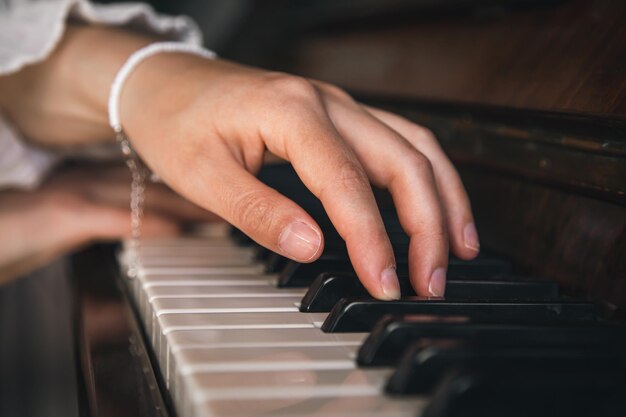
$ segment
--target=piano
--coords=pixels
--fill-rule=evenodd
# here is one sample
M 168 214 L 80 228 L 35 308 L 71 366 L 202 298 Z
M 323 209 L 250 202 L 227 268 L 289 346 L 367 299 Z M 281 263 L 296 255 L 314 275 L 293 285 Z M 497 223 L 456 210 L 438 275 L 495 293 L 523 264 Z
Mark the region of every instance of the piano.
M 325 230 L 327 245 L 323 257 L 313 264 L 297 264 L 263 250 L 241 234 L 222 225 L 200 225 L 179 239 L 143 240 L 140 246 L 141 274 L 127 277 L 128 246 L 99 244 L 72 257 L 73 337 L 79 414 L 87 416 L 222 417 L 267 416 L 381 417 L 524 416 L 626 416 L 626 331 L 623 310 L 626 305 L 626 115 L 626 4 L 618 1 L 413 1 L 365 2 L 342 1 L 266 2 L 256 23 L 233 39 L 223 55 L 241 61 L 321 79 L 341 85 L 365 102 L 394 111 L 432 130 L 460 171 L 472 202 L 481 239 L 481 257 L 471 262 L 451 258 L 445 299 L 416 298 L 406 280 L 402 285 L 403 300 L 383 303 L 370 298 L 353 274 L 341 243 L 320 206 L 286 166 L 268 166 L 260 173 L 262 179 L 305 207 Z M 407 243 L 386 192 L 375 191 L 397 254 L 402 254 Z M 266 17 L 273 14 L 283 23 L 267 27 Z M 268 47 L 262 48 L 250 41 L 257 38 Z M 406 274 L 406 265 L 399 263 L 399 274 Z

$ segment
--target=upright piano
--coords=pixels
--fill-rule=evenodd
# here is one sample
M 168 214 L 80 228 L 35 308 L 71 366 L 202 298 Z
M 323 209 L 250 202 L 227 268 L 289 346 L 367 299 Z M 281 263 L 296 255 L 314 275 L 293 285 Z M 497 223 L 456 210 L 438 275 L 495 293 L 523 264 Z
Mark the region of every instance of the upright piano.
M 325 229 L 329 244 L 320 261 L 306 265 L 294 263 L 261 249 L 237 231 L 217 225 L 199 227 L 181 239 L 143 241 L 139 250 L 141 269 L 139 276 L 127 277 L 128 251 L 125 246 L 95 246 L 73 257 L 72 270 L 75 299 L 75 346 L 80 415 L 177 417 L 310 416 L 626 416 L 626 330 L 622 319 L 626 300 L 626 3 L 615 0 L 529 1 L 361 1 L 261 1 L 257 23 L 235 37 L 225 55 L 237 60 L 340 84 L 362 101 L 400 114 L 432 130 L 458 168 L 469 193 L 481 239 L 481 256 L 470 263 L 451 258 L 445 299 L 416 298 L 404 281 L 402 301 L 378 302 L 369 297 L 353 274 L 341 243 L 320 206 L 286 165 L 264 168 L 261 179 L 305 206 Z M 397 252 L 402 254 L 407 244 L 387 194 L 377 189 L 377 197 Z M 265 20 L 278 15 L 281 23 L 268 27 Z

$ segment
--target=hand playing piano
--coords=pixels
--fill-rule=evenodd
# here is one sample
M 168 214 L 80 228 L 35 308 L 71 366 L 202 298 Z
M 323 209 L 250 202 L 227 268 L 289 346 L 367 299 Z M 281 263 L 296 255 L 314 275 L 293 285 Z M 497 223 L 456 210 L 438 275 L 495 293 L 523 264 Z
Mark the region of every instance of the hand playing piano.
M 64 254 L 96 240 L 118 240 L 130 235 L 128 184 L 129 175 L 125 166 L 118 165 L 98 167 L 67 169 L 57 173 L 37 191 L 0 191 L 0 283 L 15 278 L 47 263 Z M 177 235 L 185 222 L 215 220 L 216 217 L 183 200 L 162 185 L 153 185 L 146 195 L 147 209 L 145 215 L 143 233 L 148 236 Z
M 390 189 L 404 230 L 410 237 L 409 261 L 411 281 L 418 294 L 443 296 L 449 247 L 459 258 L 470 259 L 478 254 L 478 239 L 467 195 L 458 175 L 431 132 L 393 114 L 361 105 L 335 86 L 290 75 L 253 69 L 221 60 L 208 60 L 184 54 L 161 54 L 148 58 L 130 75 L 121 98 L 121 119 L 127 135 L 143 159 L 170 187 L 194 203 L 221 216 L 267 248 L 301 262 L 312 262 L 321 255 L 324 245 L 322 232 L 310 215 L 293 202 L 259 182 L 254 175 L 261 166 L 266 149 L 291 163 L 306 186 L 320 199 L 337 230 L 345 240 L 355 271 L 371 294 L 382 299 L 399 298 L 399 288 L 395 270 L 396 261 L 369 183 Z M 11 99 L 2 104 L 13 119 L 32 139 L 51 146 L 62 142 L 85 143 L 110 137 L 105 111 L 110 83 L 123 62 L 132 52 L 154 40 L 112 29 L 75 27 L 68 31 L 60 48 L 46 63 L 30 68 L 0 88 Z M 29 94 L 18 95 L 20 83 L 30 83 Z M 34 114 L 19 111 L 30 106 L 40 111 Z M 46 111 L 46 103 L 54 103 L 53 111 Z M 69 78 L 66 68 L 74 68 Z M 28 123 L 36 115 L 38 123 Z

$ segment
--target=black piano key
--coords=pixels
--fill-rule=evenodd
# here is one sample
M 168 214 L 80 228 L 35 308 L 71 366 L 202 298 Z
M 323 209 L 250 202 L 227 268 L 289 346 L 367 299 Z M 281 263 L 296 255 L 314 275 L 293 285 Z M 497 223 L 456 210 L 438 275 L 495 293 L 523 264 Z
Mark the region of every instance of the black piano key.
M 322 257 L 313 263 L 305 264 L 292 261 L 288 262 L 280 273 L 278 280 L 278 287 L 284 288 L 291 287 L 307 287 L 313 282 L 316 277 L 325 272 L 332 271 L 353 271 L 352 266 L 348 258 L 343 258 L 337 259 L 325 258 L 323 254 Z
M 307 291 L 300 304 L 300 312 L 329 312 L 332 308 L 341 298 L 348 297 L 368 297 L 368 292 L 360 282 L 355 274 L 345 273 L 330 273 L 326 272 L 319 275 L 313 282 Z M 407 279 L 400 279 L 401 291 L 402 294 L 411 293 L 415 295 Z
M 519 301 L 457 300 L 453 301 L 439 298 L 417 297 L 409 297 L 405 299 L 390 301 L 381 301 L 368 298 L 343 298 L 335 305 L 324 322 L 322 330 L 326 332 L 368 332 L 384 315 L 405 315 L 409 314 L 426 315 L 467 316 L 477 320 L 493 320 L 517 322 L 522 322 L 532 320 L 594 320 L 598 318 L 598 312 L 596 306 L 591 302 L 566 300 L 556 301 Z
M 328 272 L 343 272 L 354 273 L 352 265 L 347 257 L 342 257 L 332 253 L 323 255 L 317 261 L 308 264 L 304 264 L 293 261 L 289 261 L 279 275 L 278 282 L 278 287 L 284 288 L 289 287 L 308 287 L 320 274 Z M 397 270 L 399 274 L 404 274 L 408 273 L 408 264 L 398 261 Z
M 395 368 L 394 372 L 387 382 L 385 389 L 388 394 L 430 394 L 442 377 L 447 372 L 460 367 L 471 367 L 476 369 L 495 368 L 504 368 L 510 366 L 522 366 L 541 369 L 556 368 L 561 369 L 578 368 L 582 365 L 594 369 L 617 367 L 623 369 L 626 352 L 610 347 L 599 346 L 591 347 L 569 346 L 550 347 L 494 346 L 482 344 L 458 344 L 453 346 L 439 345 L 423 346 L 419 343 L 415 343 L 405 351 Z
M 423 342 L 427 345 L 437 340 L 443 340 L 451 344 L 468 342 L 496 346 L 500 345 L 525 346 L 605 346 L 614 345 L 626 347 L 626 326 L 601 322 L 565 323 L 551 322 L 529 323 L 490 323 L 472 322 L 470 318 L 461 316 L 453 317 L 414 316 L 400 317 L 387 316 L 380 320 L 360 347 L 357 357 L 358 364 L 362 366 L 378 366 L 394 364 L 407 347 L 417 342 Z
M 303 264 L 289 260 L 279 274 L 278 287 L 309 287 L 318 275 L 325 272 L 341 272 L 354 274 L 354 270 L 346 252 L 342 250 L 333 250 L 325 251 L 317 261 L 307 264 Z M 494 278 L 511 274 L 512 268 L 510 262 L 502 259 L 489 256 L 481 256 L 471 261 L 466 261 L 453 257 L 449 258 L 448 275 L 471 279 Z M 408 275 L 408 265 L 407 248 L 395 246 L 394 250 L 396 255 L 397 271 L 399 275 Z
M 527 300 L 531 299 L 540 300 L 557 299 L 559 294 L 558 284 L 554 282 L 542 281 L 508 280 L 470 280 L 458 277 L 453 273 L 448 275 L 446 286 L 446 299 L 474 299 L 497 300 Z M 354 274 L 330 273 L 323 273 L 314 280 L 301 302 L 300 311 L 305 312 L 328 312 L 342 297 L 367 297 L 369 293 Z M 407 276 L 399 276 L 402 297 L 417 296 Z
M 428 405 L 419 415 L 423 417 L 552 417 L 557 416 L 580 417 L 621 417 L 626 415 L 626 397 L 624 393 L 626 386 L 626 375 L 621 368 L 591 368 L 584 362 L 578 366 L 565 369 L 557 367 L 538 368 L 521 365 L 496 368 L 488 366 L 482 369 L 462 368 L 449 372 L 435 391 Z

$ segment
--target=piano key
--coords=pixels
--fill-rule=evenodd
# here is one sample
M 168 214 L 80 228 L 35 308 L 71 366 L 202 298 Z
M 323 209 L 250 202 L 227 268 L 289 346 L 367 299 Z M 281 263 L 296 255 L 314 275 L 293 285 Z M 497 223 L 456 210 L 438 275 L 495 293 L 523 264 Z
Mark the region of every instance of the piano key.
M 169 333 L 182 330 L 256 329 L 304 328 L 312 328 L 319 327 L 327 314 L 277 313 L 252 314 L 246 313 L 197 314 L 173 314 L 163 315 L 158 317 L 150 337 L 157 357 L 167 349 L 166 338 Z
M 213 299 L 205 298 L 159 298 L 152 301 L 154 315 L 159 316 L 166 314 L 209 313 L 251 313 L 274 312 L 298 312 L 296 305 L 300 301 L 300 297 L 294 296 L 292 297 L 271 298 L 265 297 L 243 298 L 217 298 Z
M 198 298 L 179 298 L 157 299 L 152 302 L 152 316 L 146 325 L 153 326 L 153 332 L 158 333 L 160 329 L 158 322 L 158 318 L 165 315 L 180 314 L 214 314 L 255 313 L 259 314 L 270 313 L 294 313 L 299 311 L 295 304 L 300 301 L 300 297 L 272 298 L 263 297 L 265 298 L 220 298 L 216 299 Z
M 180 288 L 185 286 L 202 287 L 207 287 L 208 292 L 212 288 L 227 286 L 232 287 L 240 286 L 245 287 L 257 286 L 255 287 L 266 287 L 273 286 L 275 282 L 275 276 L 271 275 L 249 275 L 217 276 L 210 275 L 191 277 L 193 278 L 186 277 L 162 275 L 141 275 L 131 281 L 131 288 L 134 296 L 137 301 L 138 307 L 143 314 L 149 308 L 148 301 L 151 291 L 161 288 Z
M 565 415 L 575 417 L 586 417 L 591 416 L 614 417 L 623 416 L 626 412 L 626 397 L 622 394 L 626 388 L 625 374 L 622 369 L 588 369 L 583 361 L 578 366 L 565 369 L 527 367 L 523 364 L 497 368 L 488 366 L 484 369 L 461 368 L 448 373 L 423 412 L 422 417 L 450 417 L 473 416 L 497 417 L 505 415 L 513 417 Z
M 590 348 L 571 346 L 550 347 L 494 346 L 479 343 L 470 345 L 464 344 L 449 346 L 444 345 L 424 346 L 419 343 L 415 343 L 405 351 L 396 366 L 393 374 L 386 384 L 386 392 L 392 394 L 428 394 L 435 388 L 442 376 L 452 369 L 463 367 L 470 367 L 476 369 L 483 369 L 489 367 L 500 367 L 505 368 L 513 364 L 537 369 L 547 369 L 553 367 L 561 369 L 576 368 L 583 364 L 588 368 L 597 369 L 623 366 L 625 356 L 625 352 L 617 352 L 609 347 L 600 347 Z
M 446 285 L 446 299 L 477 299 L 496 300 L 553 299 L 558 297 L 558 287 L 556 283 L 544 281 L 505 280 L 467 280 L 449 273 Z M 301 303 L 300 312 L 328 312 L 343 297 L 368 297 L 368 292 L 355 275 L 343 273 L 323 273 L 315 279 L 309 288 Z M 402 296 L 415 296 L 416 294 L 407 276 L 399 276 L 401 291 Z
M 181 237 L 146 238 L 142 239 L 141 242 L 140 248 L 144 249 L 149 248 L 166 248 L 189 247 L 200 247 L 205 248 L 218 247 L 237 246 L 235 242 L 229 237 L 186 237 Z M 123 249 L 127 251 L 131 249 L 131 241 L 126 239 L 123 243 Z
M 272 398 L 279 401 L 289 398 L 308 396 L 312 399 L 327 396 L 329 392 L 336 396 L 344 396 L 353 397 L 356 393 L 360 396 L 377 394 L 389 374 L 389 370 L 379 370 L 366 373 L 357 369 L 350 370 L 302 370 L 223 373 L 202 373 L 190 375 L 185 384 L 182 401 L 186 400 L 192 403 L 201 403 L 210 400 L 214 401 L 267 399 Z
M 378 370 L 370 372 L 366 372 L 356 369 L 348 370 L 298 370 L 280 371 L 236 372 L 195 373 L 189 376 L 182 389 L 182 401 L 202 402 L 208 400 L 243 400 L 276 398 L 276 391 L 284 393 L 278 399 L 307 395 L 314 397 L 330 392 L 339 396 L 347 394 L 351 395 L 355 390 L 363 394 L 367 392 L 377 394 L 390 374 L 390 370 Z
M 150 258 L 160 256 L 168 256 L 173 257 L 177 256 L 188 257 L 196 257 L 208 255 L 213 256 L 235 256 L 238 254 L 242 254 L 247 257 L 255 254 L 258 253 L 258 249 L 251 247 L 229 246 L 190 246 L 168 247 L 157 246 L 155 247 L 148 247 L 140 246 L 137 251 L 137 254 L 142 257 Z
M 321 273 L 330 272 L 354 273 L 352 265 L 346 254 L 341 253 L 325 253 L 317 261 L 307 264 L 303 264 L 293 261 L 289 261 L 280 272 L 278 283 L 279 287 L 305 287 L 310 285 Z M 469 261 L 462 260 L 452 256 L 449 258 L 448 274 L 456 275 L 465 278 L 479 278 L 510 275 L 512 271 L 512 267 L 509 261 L 489 256 L 480 255 L 476 259 Z M 396 255 L 397 271 L 399 275 L 408 275 L 408 259 L 405 253 Z
M 192 396 L 207 398 L 253 398 L 260 394 L 258 388 L 263 387 L 273 389 L 279 388 L 285 390 L 291 388 L 311 390 L 320 387 L 333 387 L 339 391 L 342 387 L 358 388 L 366 390 L 372 387 L 378 390 L 382 388 L 392 373 L 392 369 L 384 369 L 365 371 L 358 369 L 341 370 L 333 369 L 308 369 L 306 370 L 290 370 L 284 371 L 274 370 L 253 372 L 249 371 L 241 372 L 222 372 L 198 373 L 192 374 L 189 380 L 195 392 Z M 244 392 L 244 388 L 250 391 Z
M 425 398 L 391 399 L 382 397 L 379 393 L 375 394 L 365 393 L 357 390 L 349 395 L 337 396 L 330 392 L 323 392 L 324 395 L 312 395 L 317 393 L 304 393 L 299 396 L 292 396 L 279 398 L 273 397 L 265 399 L 233 400 L 206 399 L 198 398 L 192 407 L 183 409 L 189 416 L 200 417 L 250 417 L 262 415 L 281 417 L 404 417 L 421 414 L 421 410 L 425 408 L 426 402 Z
M 166 347 L 161 353 L 159 360 L 161 364 L 161 369 L 166 369 L 166 383 L 169 379 L 169 376 L 174 374 L 175 362 L 174 357 L 178 355 L 181 350 L 190 349 L 249 347 L 302 347 L 325 346 L 346 346 L 359 347 L 367 335 L 366 333 L 339 334 L 330 335 L 322 333 L 316 328 L 272 328 L 268 329 L 231 329 L 209 330 L 178 331 L 169 333 L 166 338 Z
M 509 276 L 513 273 L 513 266 L 509 260 L 499 257 L 486 254 L 481 252 L 477 257 L 471 260 L 463 260 L 453 256 L 449 256 L 448 273 L 453 273 L 461 277 L 470 278 L 477 278 Z
M 260 263 L 253 264 L 240 266 L 197 266 L 199 267 L 187 266 L 157 267 L 146 267 L 142 266 L 140 269 L 140 274 L 147 275 L 178 275 L 182 277 L 212 275 L 217 276 L 253 274 L 263 274 L 265 271 L 264 265 Z
M 183 398 L 184 385 L 181 380 L 188 379 L 191 374 L 217 372 L 237 372 L 289 370 L 321 370 L 325 369 L 352 370 L 356 366 L 353 359 L 356 347 L 342 346 L 315 346 L 311 347 L 279 347 L 257 348 L 253 347 L 235 348 L 218 348 L 183 350 L 175 357 L 175 365 L 169 381 L 174 398 Z
M 327 272 L 344 272 L 353 273 L 354 271 L 351 263 L 348 258 L 342 258 L 329 257 L 327 258 L 322 258 L 312 263 L 304 264 L 293 261 L 289 261 L 280 273 L 278 279 L 278 286 L 282 288 L 295 287 L 307 287 L 321 274 Z M 408 273 L 408 267 L 405 262 L 398 260 L 397 269 L 398 273 Z
M 150 256 L 140 255 L 139 260 L 141 265 L 146 268 L 163 267 L 175 267 L 184 266 L 195 267 L 218 266 L 243 266 L 256 264 L 255 253 L 247 253 L 239 255 L 224 255 L 214 254 L 210 256 L 202 255 L 194 256 L 184 255 L 166 255 L 168 256 L 158 255 Z
M 183 298 L 263 298 L 303 297 L 303 291 L 300 289 L 295 289 L 279 290 L 268 282 L 265 286 L 261 281 L 256 285 L 246 285 L 204 286 L 200 285 L 160 286 L 154 286 L 145 288 L 144 293 L 139 302 L 142 314 L 149 311 L 151 302 L 156 299 Z M 148 314 L 144 317 L 150 317 Z
M 598 318 L 597 307 L 591 302 L 566 300 L 558 301 L 514 301 L 458 300 L 452 301 L 438 298 L 416 297 L 410 297 L 405 299 L 390 301 L 381 301 L 368 298 L 344 298 L 333 307 L 322 327 L 323 332 L 331 332 L 370 331 L 377 321 L 386 315 L 402 315 L 406 314 L 467 316 L 481 320 L 495 320 L 516 322 L 534 320 L 561 320 L 565 321 L 582 320 L 594 320 Z
M 319 259 L 312 263 L 306 264 L 290 261 L 284 266 L 278 277 L 278 286 L 282 288 L 293 287 L 308 287 L 316 277 L 322 273 L 330 271 L 352 271 L 352 266 L 348 258 L 335 259 L 326 259 Z
M 597 323 L 537 323 L 533 324 L 513 323 L 486 323 L 472 322 L 471 318 L 459 316 L 446 318 L 427 316 L 415 316 L 397 317 L 389 316 L 380 320 L 360 348 L 357 360 L 361 366 L 377 366 L 394 364 L 409 345 L 423 339 L 431 343 L 435 340 L 445 340 L 451 343 L 462 342 L 483 343 L 493 345 L 544 346 L 578 346 L 611 345 L 626 346 L 626 327 L 617 324 Z

